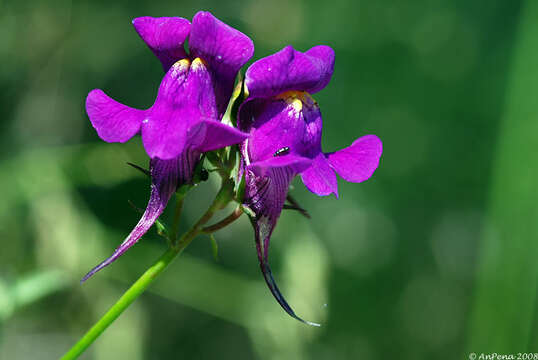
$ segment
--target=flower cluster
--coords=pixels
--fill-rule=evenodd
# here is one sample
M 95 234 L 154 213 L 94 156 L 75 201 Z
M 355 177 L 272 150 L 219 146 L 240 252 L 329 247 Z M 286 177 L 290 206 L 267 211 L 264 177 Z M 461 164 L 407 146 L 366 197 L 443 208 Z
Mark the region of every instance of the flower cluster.
M 165 73 L 153 105 L 145 110 L 131 108 L 115 101 L 100 90 L 91 90 L 86 100 L 86 111 L 100 138 L 108 142 L 125 142 L 139 133 L 149 158 L 151 189 L 148 204 L 139 222 L 111 256 L 88 273 L 83 281 L 114 261 L 139 240 L 159 218 L 173 194 L 178 190 L 195 183 L 205 156 L 219 171 L 224 180 L 233 179 L 236 183 L 232 196 L 249 217 L 254 228 L 256 248 L 261 270 L 271 292 L 288 314 L 301 321 L 279 291 L 268 264 L 268 252 L 271 235 L 287 199 L 290 181 L 298 174 L 309 191 L 321 196 L 333 194 L 338 197 L 336 173 L 349 182 L 361 182 L 370 178 L 378 165 L 383 146 L 375 134 L 360 137 L 349 146 L 336 152 L 324 153 L 321 148 L 322 118 L 318 103 L 310 96 L 323 89 L 330 81 L 334 67 L 334 52 L 329 46 L 316 46 L 303 53 L 288 46 L 274 54 L 256 61 L 247 69 L 244 79 L 239 81 L 234 93 L 234 87 L 239 71 L 254 54 L 254 45 L 246 35 L 220 21 L 208 12 L 200 12 L 190 21 L 177 17 L 141 17 L 133 20 L 134 29 L 161 62 Z M 236 177 L 230 174 L 234 166 L 238 168 Z M 301 209 L 292 201 L 296 209 Z

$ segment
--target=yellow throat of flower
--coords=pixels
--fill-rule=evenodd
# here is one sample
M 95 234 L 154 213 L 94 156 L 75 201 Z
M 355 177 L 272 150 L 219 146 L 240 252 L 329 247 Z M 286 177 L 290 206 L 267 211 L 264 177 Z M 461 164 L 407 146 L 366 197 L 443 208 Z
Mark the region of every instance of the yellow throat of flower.
M 188 70 L 191 64 L 189 59 L 185 58 L 176 62 L 172 65 L 172 67 L 174 71 L 183 71 Z
M 191 65 L 192 70 L 196 70 L 201 67 L 207 67 L 205 61 L 198 57 L 194 59 Z
M 289 104 L 297 111 L 301 111 L 303 107 L 303 104 L 309 105 L 311 106 L 316 104 L 316 102 L 308 92 L 304 91 L 295 91 L 291 90 L 293 91 L 288 91 L 276 96 L 276 99 L 280 99 L 284 100 Z
M 191 70 L 196 70 L 201 67 L 206 67 L 206 63 L 200 58 L 195 58 L 192 62 L 187 58 L 178 61 L 173 64 L 173 70 L 179 72 L 183 72 L 190 69 Z

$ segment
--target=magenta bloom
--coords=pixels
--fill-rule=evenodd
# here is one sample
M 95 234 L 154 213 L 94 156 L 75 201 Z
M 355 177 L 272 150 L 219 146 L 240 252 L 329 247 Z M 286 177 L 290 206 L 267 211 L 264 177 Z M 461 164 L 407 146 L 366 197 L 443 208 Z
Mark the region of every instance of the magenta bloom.
M 248 135 L 220 122 L 227 107 L 238 71 L 252 56 L 254 49 L 253 43 L 247 36 L 223 23 L 207 12 L 200 12 L 195 15 L 191 24 L 188 20 L 177 17 L 166 17 L 160 18 L 144 17 L 133 19 L 133 25 L 141 38 L 160 60 L 166 73 L 162 81 L 154 105 L 145 110 L 135 109 L 116 102 L 100 90 L 91 90 L 86 100 L 86 109 L 91 122 L 100 137 L 107 142 L 125 142 L 137 134 L 141 134 L 144 147 L 150 158 L 150 170 L 152 179 L 150 199 L 141 219 L 126 239 L 115 251 L 112 256 L 93 269 L 84 277 L 83 281 L 115 260 L 142 237 L 164 210 L 168 201 L 179 185 L 191 182 L 194 169 L 202 153 L 239 143 Z M 189 53 L 183 47 L 188 37 Z
M 322 119 L 319 107 L 310 95 L 321 90 L 329 83 L 334 67 L 334 52 L 329 46 L 315 46 L 303 54 L 289 46 L 276 53 L 253 63 L 246 72 L 245 81 L 249 96 L 239 110 L 239 129 L 250 133 L 249 138 L 243 143 L 242 152 L 245 164 L 246 183 L 244 205 L 252 211 L 251 220 L 254 228 L 258 256 L 263 275 L 272 293 L 280 304 L 292 317 L 305 322 L 296 315 L 281 294 L 275 282 L 268 264 L 268 250 L 271 235 L 284 205 L 290 182 L 299 173 L 303 182 L 310 191 L 320 196 L 332 194 L 338 195 L 336 172 L 347 181 L 359 183 L 370 178 L 378 165 L 382 150 L 381 141 L 374 135 L 367 135 L 356 140 L 348 147 L 333 153 L 323 153 L 321 147 Z

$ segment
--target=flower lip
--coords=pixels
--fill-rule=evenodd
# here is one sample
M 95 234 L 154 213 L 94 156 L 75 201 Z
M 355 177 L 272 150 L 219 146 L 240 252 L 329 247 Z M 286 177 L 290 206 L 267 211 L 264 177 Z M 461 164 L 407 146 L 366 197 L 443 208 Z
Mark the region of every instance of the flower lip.
M 328 46 L 321 45 L 314 47 L 303 53 L 294 49 L 292 46 L 287 46 L 277 53 L 261 59 L 253 63 L 248 69 L 245 75 L 245 84 L 249 94 L 249 98 L 269 98 L 291 90 L 298 91 L 306 91 L 312 94 L 322 90 L 329 82 L 332 76 L 334 68 L 334 51 Z
M 206 63 L 214 78 L 214 89 L 219 117 L 222 117 L 226 110 L 231 95 L 233 91 L 234 83 L 239 70 L 252 56 L 254 52 L 254 45 L 251 39 L 244 34 L 221 21 L 208 12 L 200 11 L 193 18 L 191 31 L 189 39 L 189 49 L 191 58 L 201 58 Z
M 154 54 L 158 57 L 161 62 L 165 72 L 179 59 L 187 58 L 187 54 L 184 47 L 184 44 L 191 31 L 191 23 L 186 19 L 178 17 L 159 17 L 157 18 L 146 16 L 133 19 L 132 23 L 135 29 L 138 34 Z

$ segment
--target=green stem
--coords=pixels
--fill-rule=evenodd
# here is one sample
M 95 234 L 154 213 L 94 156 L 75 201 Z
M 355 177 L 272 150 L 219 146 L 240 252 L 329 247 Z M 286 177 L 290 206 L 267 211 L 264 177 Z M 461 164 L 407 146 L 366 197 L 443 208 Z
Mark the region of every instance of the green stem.
M 223 186 L 215 199 L 209 208 L 195 224 L 173 245 L 144 273 L 98 321 L 62 358 L 62 360 L 76 359 L 80 355 L 103 333 L 109 325 L 113 323 L 129 305 L 135 301 L 149 286 L 171 263 L 190 243 L 198 234 L 200 234 L 204 224 L 207 223 L 216 211 L 225 207 L 228 196 L 224 196 L 229 189 L 226 182 L 223 182 Z M 178 206 L 182 206 L 182 198 L 178 202 Z M 171 238 L 172 243 L 175 239 Z
M 145 291 L 148 287 L 168 266 L 176 256 L 183 250 L 179 248 L 169 248 L 120 298 L 105 314 L 62 358 L 62 360 L 75 359 L 83 353 L 106 329 L 111 323 L 115 321 L 124 310 Z

